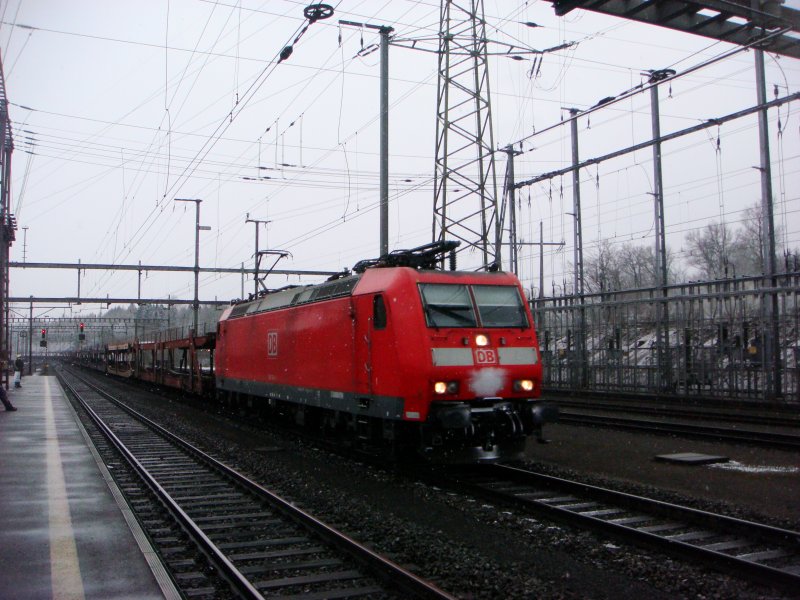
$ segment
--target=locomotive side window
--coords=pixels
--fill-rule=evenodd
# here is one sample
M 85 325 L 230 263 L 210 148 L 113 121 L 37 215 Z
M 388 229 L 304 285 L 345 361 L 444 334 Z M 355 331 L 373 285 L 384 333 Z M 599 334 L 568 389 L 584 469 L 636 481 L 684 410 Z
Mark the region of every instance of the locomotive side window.
M 382 295 L 375 295 L 373 298 L 373 325 L 375 329 L 384 329 L 387 325 L 387 314 L 384 300 Z
M 474 285 L 472 289 L 477 304 L 482 326 L 491 327 L 526 328 L 529 323 L 517 288 L 512 286 L 500 286 Z
M 419 284 L 428 327 L 475 327 L 477 323 L 475 313 L 467 287 L 463 285 L 433 284 Z

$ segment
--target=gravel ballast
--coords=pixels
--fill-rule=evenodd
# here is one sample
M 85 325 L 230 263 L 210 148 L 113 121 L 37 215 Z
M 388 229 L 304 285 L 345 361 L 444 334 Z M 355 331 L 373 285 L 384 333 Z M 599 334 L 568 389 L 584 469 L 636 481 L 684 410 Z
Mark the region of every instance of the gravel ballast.
M 489 504 L 480 500 L 434 487 L 396 471 L 336 455 L 290 436 L 263 431 L 226 417 L 195 409 L 186 403 L 129 390 L 139 410 L 338 529 L 460 598 L 645 598 L 649 600 L 673 598 L 793 598 L 785 591 L 764 587 L 592 533 L 574 529 Z M 529 465 L 554 475 L 571 476 L 636 493 L 651 492 L 671 501 L 689 500 L 703 508 L 721 507 L 747 515 L 761 514 L 751 505 L 723 501 L 721 497 L 687 495 L 681 485 L 668 485 L 627 472 L 616 475 L 597 456 L 617 456 L 622 452 L 611 449 L 611 442 L 624 444 L 632 450 L 637 443 L 600 433 L 592 443 L 587 428 L 569 428 L 559 425 L 547 431 L 553 443 L 529 445 Z M 561 457 L 585 452 L 593 446 L 592 460 L 581 461 L 578 455 L 560 464 Z M 769 517 L 784 524 L 792 520 L 779 510 Z

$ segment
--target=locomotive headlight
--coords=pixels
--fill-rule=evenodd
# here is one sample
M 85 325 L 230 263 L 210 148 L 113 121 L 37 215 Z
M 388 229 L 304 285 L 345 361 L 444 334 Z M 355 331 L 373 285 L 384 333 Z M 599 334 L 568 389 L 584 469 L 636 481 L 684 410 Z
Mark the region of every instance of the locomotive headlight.
M 443 382 L 445 381 L 436 381 L 433 387 L 434 391 L 437 395 L 452 394 L 458 393 L 459 386 L 457 381 Z
M 475 342 L 478 347 L 483 347 L 488 345 L 489 341 L 488 336 L 487 336 L 483 334 L 479 334 L 475 336 Z
M 527 379 L 517 380 L 514 383 L 514 390 L 520 392 L 529 392 L 533 391 L 534 387 L 534 381 Z

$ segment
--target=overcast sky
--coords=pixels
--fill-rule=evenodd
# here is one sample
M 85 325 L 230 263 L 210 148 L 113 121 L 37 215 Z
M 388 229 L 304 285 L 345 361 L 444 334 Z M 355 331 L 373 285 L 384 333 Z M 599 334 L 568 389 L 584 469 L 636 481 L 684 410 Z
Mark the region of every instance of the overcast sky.
M 261 232 L 261 247 L 291 251 L 284 268 L 338 271 L 379 253 L 378 212 L 378 53 L 358 56 L 360 48 L 379 41 L 373 31 L 338 27 L 339 19 L 391 25 L 398 38 L 429 39 L 437 34 L 439 2 L 341 0 L 333 18 L 310 25 L 287 60 L 276 65 L 276 57 L 301 31 L 305 3 L 282 0 L 183 0 L 127 2 L 100 0 L 12 0 L 3 3 L 0 43 L 15 142 L 11 204 L 20 225 L 11 260 L 41 262 L 193 265 L 195 205 L 175 202 L 174 198 L 201 198 L 201 223 L 212 228 L 201 233 L 203 266 L 252 266 L 254 227 L 246 217 L 271 221 Z M 585 109 L 642 83 L 646 69 L 672 68 L 680 73 L 729 52 L 734 47 L 695 36 L 577 11 L 558 19 L 549 2 L 485 2 L 489 37 L 540 51 L 570 42 L 568 49 L 542 55 L 541 64 L 495 57 L 489 62 L 496 148 L 524 140 L 515 166 L 518 181 L 566 166 L 571 159 L 569 127 L 557 127 L 539 136 L 530 135 L 559 123 L 566 107 Z M 760 200 L 756 118 L 745 118 L 664 145 L 664 168 L 667 244 L 680 255 L 685 234 L 714 220 L 736 225 L 745 207 Z M 431 241 L 436 113 L 436 56 L 431 42 L 420 41 L 416 50 L 393 46 L 390 51 L 390 249 L 411 247 Z M 601 238 L 620 243 L 653 244 L 652 155 L 649 150 L 581 170 L 585 251 L 589 254 Z M 663 134 L 752 106 L 756 100 L 753 53 L 742 52 L 680 78 L 660 91 Z M 565 176 L 521 190 L 520 238 L 538 242 L 540 220 L 546 241 L 566 241 L 546 254 L 546 289 L 572 278 L 572 179 Z M 769 112 L 776 222 L 790 248 L 800 247 L 798 180 L 800 153 L 797 103 Z M 651 138 L 649 93 L 642 93 L 578 120 L 582 160 Z M 76 273 L 14 269 L 11 274 L 11 295 L 67 296 L 77 293 Z M 84 296 L 136 296 L 136 274 L 88 272 L 80 280 Z M 800 68 L 797 60 L 767 55 L 768 99 L 798 91 Z M 192 297 L 192 277 L 149 274 L 142 284 L 143 297 Z M 203 276 L 200 298 L 230 299 L 242 295 L 240 276 Z M 526 247 L 520 274 L 525 286 L 538 285 L 538 256 Z M 273 277 L 271 288 L 297 282 L 297 278 Z M 70 316 L 97 309 L 83 304 L 65 311 Z M 503 154 L 496 165 L 499 179 L 506 169 Z

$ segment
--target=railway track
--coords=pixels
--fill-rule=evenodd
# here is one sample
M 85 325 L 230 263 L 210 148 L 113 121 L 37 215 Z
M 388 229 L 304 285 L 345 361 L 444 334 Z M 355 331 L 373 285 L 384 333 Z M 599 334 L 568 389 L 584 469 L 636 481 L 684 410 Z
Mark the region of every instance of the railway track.
M 778 427 L 791 430 L 800 429 L 800 417 L 796 406 L 774 407 L 765 408 L 736 405 L 723 408 L 699 405 L 676 405 L 662 401 L 656 404 L 652 401 L 644 403 L 630 400 L 612 401 L 594 398 L 583 399 L 554 397 L 554 401 L 561 407 L 567 409 L 574 409 L 578 412 L 585 411 L 601 411 L 605 413 L 650 416 L 648 417 L 683 419 L 693 421 L 706 421 L 722 423 L 739 423 L 751 425 Z
M 659 551 L 694 560 L 702 560 L 711 566 L 770 585 L 778 584 L 795 591 L 800 583 L 800 533 L 752 523 L 691 509 L 498 465 L 483 465 L 476 470 L 463 471 L 456 480 L 450 480 L 447 484 L 471 494 L 583 528 L 593 528 L 627 541 L 650 546 Z M 441 478 L 437 475 L 432 483 L 442 485 Z
M 307 514 L 280 497 L 170 433 L 74 373 L 61 371 L 58 379 L 92 423 L 90 435 L 181 594 L 189 598 L 278 597 L 327 598 L 452 598 L 441 590 Z
M 502 465 L 485 465 L 454 477 L 446 476 L 446 482 L 462 492 L 476 495 L 493 502 L 584 528 L 588 527 L 630 542 L 649 546 L 656 550 L 692 560 L 701 560 L 713 567 L 771 585 L 779 585 L 795 592 L 800 588 L 800 532 L 786 530 L 576 482 Z
M 559 421 L 563 423 L 594 426 L 663 434 L 672 434 L 696 438 L 751 444 L 766 447 L 793 450 L 800 450 L 800 435 L 789 433 L 719 426 L 665 421 L 660 419 L 635 418 L 575 412 L 570 410 L 560 410 Z

